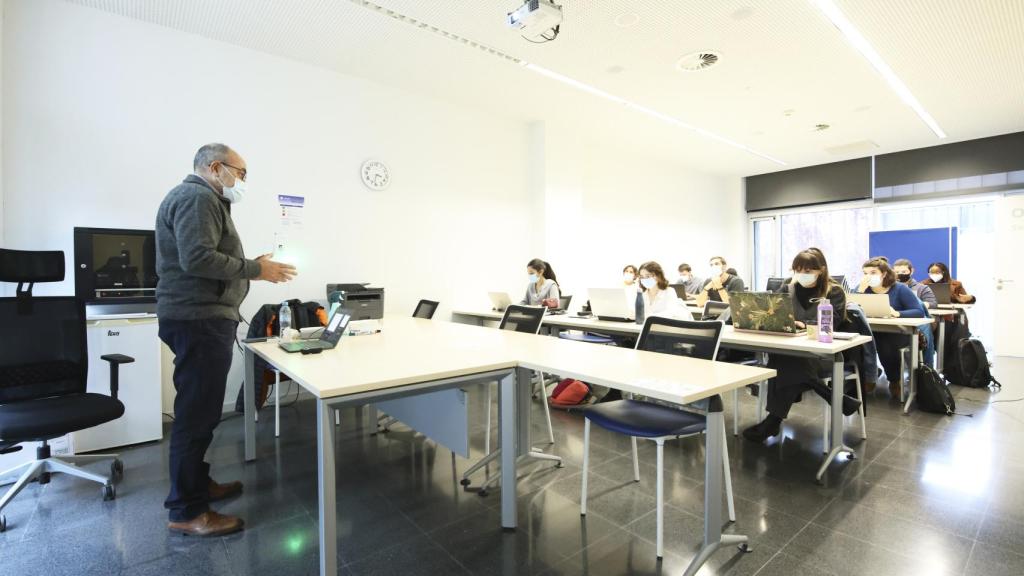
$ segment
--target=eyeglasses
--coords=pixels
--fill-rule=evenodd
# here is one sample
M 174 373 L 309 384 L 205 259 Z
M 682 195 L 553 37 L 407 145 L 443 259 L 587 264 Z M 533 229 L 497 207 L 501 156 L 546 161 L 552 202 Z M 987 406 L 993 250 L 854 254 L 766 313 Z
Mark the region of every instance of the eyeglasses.
M 241 180 L 245 181 L 247 176 L 247 171 L 246 169 L 233 166 L 222 161 L 221 164 L 238 172 L 238 175 Z

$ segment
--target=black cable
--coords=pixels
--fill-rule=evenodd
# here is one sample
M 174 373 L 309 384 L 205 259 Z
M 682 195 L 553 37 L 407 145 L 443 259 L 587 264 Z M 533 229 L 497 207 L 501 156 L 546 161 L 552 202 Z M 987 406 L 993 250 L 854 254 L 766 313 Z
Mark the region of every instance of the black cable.
M 173 415 L 168 413 L 162 413 L 162 415 L 168 417 L 172 421 L 176 420 L 175 419 Z
M 1003 400 L 994 400 L 988 401 L 980 400 L 976 400 L 968 398 L 960 398 L 961 401 L 983 404 L 1009 403 L 1024 401 L 1024 397 L 1020 398 Z

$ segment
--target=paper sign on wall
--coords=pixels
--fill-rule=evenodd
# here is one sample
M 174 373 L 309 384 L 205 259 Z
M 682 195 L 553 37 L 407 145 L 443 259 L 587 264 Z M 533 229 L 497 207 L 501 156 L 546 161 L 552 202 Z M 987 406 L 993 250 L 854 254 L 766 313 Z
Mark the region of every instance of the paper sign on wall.
M 304 196 L 278 195 L 279 214 L 280 224 L 283 230 L 295 229 L 302 228 L 303 222 Z

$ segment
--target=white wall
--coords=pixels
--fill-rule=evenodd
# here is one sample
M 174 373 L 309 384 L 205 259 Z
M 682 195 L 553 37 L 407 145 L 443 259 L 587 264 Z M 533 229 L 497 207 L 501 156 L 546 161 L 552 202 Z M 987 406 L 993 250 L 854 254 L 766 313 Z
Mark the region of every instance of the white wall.
M 740 178 L 700 174 L 667 154 L 654 156 L 614 137 L 594 137 L 586 128 L 558 125 L 548 125 L 545 142 L 545 218 L 546 252 L 543 256 L 555 268 L 565 293 L 574 295 L 574 307 L 584 303 L 587 288 L 619 286 L 623 266 L 653 260 L 662 265 L 670 282 L 675 280 L 679 263 L 688 262 L 702 278 L 711 256 L 722 255 L 743 275 L 748 267 L 745 217 Z
M 255 284 L 241 312 L 248 318 L 260 304 L 290 297 L 323 298 L 326 282 L 369 281 L 386 287 L 388 312 L 408 315 L 419 298 L 439 299 L 441 319 L 455 306 L 485 305 L 488 289 L 510 290 L 516 297 L 525 287 L 525 263 L 536 255 L 551 261 L 569 292 L 618 283 L 623 264 L 658 259 L 674 277 L 674 267 L 685 259 L 702 271 L 709 256 L 720 253 L 745 264 L 746 233 L 739 178 L 706 176 L 672 160 L 671 150 L 655 157 L 605 134 L 562 125 L 529 124 L 489 112 L 466 109 L 284 59 L 55 0 L 9 0 L 3 25 L 3 181 L 6 208 L 2 215 L 6 244 L 12 248 L 72 250 L 72 227 L 151 228 L 162 196 L 190 171 L 193 152 L 202 143 L 221 140 L 235 147 L 248 160 L 250 194 L 233 212 L 248 255 L 269 251 L 280 228 L 275 195 L 306 195 L 305 231 L 289 234 L 285 252 L 299 264 L 299 279 L 287 285 Z M 358 182 L 358 165 L 369 156 L 390 163 L 394 182 L 387 192 L 371 193 Z M 69 262 L 67 283 L 36 288 L 39 294 L 73 292 Z M 229 386 L 229 403 L 241 378 L 237 363 Z

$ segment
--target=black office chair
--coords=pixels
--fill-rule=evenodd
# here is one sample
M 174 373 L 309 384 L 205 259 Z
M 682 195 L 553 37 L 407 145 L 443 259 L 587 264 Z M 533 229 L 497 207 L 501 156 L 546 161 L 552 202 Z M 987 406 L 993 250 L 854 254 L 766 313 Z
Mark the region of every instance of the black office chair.
M 682 406 L 629 398 L 584 407 L 584 453 L 581 495 L 581 515 L 587 515 L 587 485 L 591 422 L 610 431 L 630 436 L 632 447 L 634 481 L 640 481 L 636 438 L 648 438 L 657 444 L 656 515 L 656 551 L 658 559 L 663 557 L 663 479 L 664 441 L 704 433 L 707 423 L 706 414 L 684 410 Z M 657 317 L 648 317 L 637 344 L 637 349 L 709 360 L 716 359 L 723 324 L 718 321 L 700 322 L 679 320 Z M 727 449 L 727 445 L 723 442 L 724 477 L 730 521 L 736 521 Z M 706 410 L 707 400 L 689 406 L 689 409 Z
M 32 297 L 33 283 L 62 281 L 65 276 L 64 252 L 31 252 L 0 249 L 0 282 L 18 283 L 16 297 L 0 298 L 0 325 L 8 336 L 0 348 L 0 454 L 21 450 L 23 442 L 41 442 L 34 460 L 0 474 L 4 476 L 24 470 L 19 478 L 0 499 L 0 512 L 32 480 L 37 479 L 42 484 L 49 483 L 52 472 L 60 472 L 101 483 L 104 500 L 112 499 L 116 496 L 114 482 L 123 477 L 123 465 L 116 455 L 52 456 L 49 441 L 69 433 L 93 427 L 123 416 L 124 406 L 117 398 L 119 364 L 134 362 L 133 358 L 117 354 L 106 355 L 101 358 L 110 363 L 110 396 L 87 392 L 88 362 L 84 304 L 73 297 Z M 81 469 L 77 465 L 113 458 L 110 477 L 106 477 Z M 0 532 L 7 530 L 6 518 L 0 515 Z
M 726 311 L 730 310 L 730 306 L 728 303 L 712 301 L 713 300 L 706 300 L 704 308 L 700 319 L 706 321 L 715 320 L 719 320 Z
M 767 282 L 766 291 L 776 293 L 781 291 L 785 285 L 785 278 L 777 277 L 770 277 Z
M 419 301 L 413 313 L 413 318 L 431 319 L 439 306 L 439 302 L 427 300 L 424 299 Z
M 568 311 L 572 299 L 572 295 L 562 295 L 559 299 L 559 305 L 558 309 L 562 311 Z
M 542 307 L 518 305 L 510 305 L 506 309 L 498 328 L 502 330 L 507 330 L 535 335 L 539 333 L 546 310 Z M 486 456 L 468 469 L 463 475 L 461 482 L 462 486 L 470 486 L 470 476 L 500 456 L 500 450 L 490 451 L 491 415 L 492 392 L 491 383 L 486 383 L 486 423 L 485 450 Z M 549 444 L 553 444 L 554 440 L 546 390 L 543 389 L 545 378 L 544 374 L 540 373 L 544 411 L 549 437 Z M 479 493 L 482 497 L 488 494 L 488 487 L 494 484 L 500 477 L 500 473 L 488 477 L 481 486 Z M 528 456 L 538 459 L 556 461 L 561 467 L 561 458 L 540 452 L 530 451 Z

